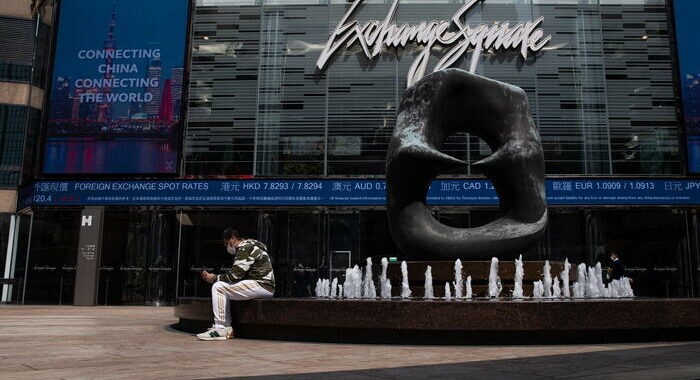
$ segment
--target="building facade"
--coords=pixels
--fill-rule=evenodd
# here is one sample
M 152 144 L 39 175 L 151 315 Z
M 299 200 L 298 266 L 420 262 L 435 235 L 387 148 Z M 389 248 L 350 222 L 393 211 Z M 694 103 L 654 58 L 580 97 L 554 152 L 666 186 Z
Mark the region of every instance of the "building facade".
M 386 20 L 408 28 L 435 20 L 449 21 L 470 1 L 419 1 L 367 0 L 358 4 L 341 0 L 198 0 L 189 4 L 185 68 L 149 61 L 145 77 L 170 75 L 161 85 L 148 89 L 151 99 L 128 108 L 129 120 L 171 120 L 178 139 L 158 144 L 179 147 L 173 174 L 68 173 L 70 156 L 79 166 L 96 160 L 93 150 L 80 146 L 62 155 L 45 141 L 47 120 L 105 118 L 105 110 L 74 102 L 84 90 L 68 78 L 51 78 L 57 35 L 58 1 L 40 4 L 52 12 L 26 20 L 54 38 L 43 37 L 24 66 L 26 84 L 37 76 L 36 88 L 50 88 L 52 95 L 39 97 L 62 111 L 49 118 L 47 107 L 24 105 L 21 112 L 38 114 L 24 117 L 18 138 L 30 141 L 19 148 L 16 177 L 9 187 L 23 186 L 10 234 L 16 246 L 3 251 L 4 277 L 17 279 L 13 286 L 5 286 L 6 302 L 72 304 L 84 207 L 98 207 L 104 212 L 99 255 L 97 304 L 173 304 L 179 296 L 207 296 L 208 290 L 198 277 L 198 270 L 223 271 L 230 263 L 218 235 L 230 225 L 269 244 L 278 283 L 276 296 L 311 296 L 316 279 L 340 276 L 346 266 L 363 263 L 365 258 L 404 257 L 391 241 L 382 199 L 351 200 L 367 184 L 381 197 L 387 147 L 396 119 L 396 106 L 425 45 L 416 43 L 378 48 L 381 54 L 369 59 L 359 38 L 335 52 L 321 70 L 318 63 L 337 27 L 350 21 Z M 552 39 L 539 51 L 493 49 L 470 50 L 450 66 L 469 70 L 476 51 L 475 73 L 519 86 L 526 91 L 543 144 L 549 194 L 563 194 L 549 203 L 550 224 L 541 242 L 522 254 L 526 260 L 551 260 L 605 264 L 610 251 L 619 251 L 641 297 L 697 297 L 700 287 L 698 201 L 682 112 L 693 108 L 692 97 L 681 98 L 683 81 L 694 80 L 679 73 L 673 4 L 665 0 L 487 0 L 476 2 L 460 17 L 473 27 L 509 21 L 511 27 L 544 18 L 538 26 Z M 439 185 L 443 201 L 434 202 L 435 218 L 456 228 L 482 225 L 498 216 L 497 202 L 470 198 L 448 199 L 453 183 L 463 193 L 483 182 L 479 172 L 470 168 L 465 172 L 444 172 Z M 476 136 L 456 133 L 447 140 L 443 151 L 471 164 L 491 155 L 491 149 Z M 128 27 L 117 13 L 101 32 L 100 40 L 119 42 Z M 264 188 L 246 198 L 226 197 L 234 188 L 258 184 L 283 187 L 278 199 Z M 426 58 L 428 74 L 454 46 L 434 46 Z M 123 156 L 122 165 L 155 157 L 139 148 Z M 149 185 L 179 184 L 178 192 L 146 191 Z M 103 187 L 116 182 L 133 192 L 120 195 Z M 319 198 L 318 193 L 348 190 L 347 197 Z M 0 56 L 6 74 L 23 71 L 9 67 L 8 58 Z M 219 197 L 205 198 L 214 187 Z
M 22 182 L 31 178 L 32 173 L 23 171 L 37 146 L 36 131 L 40 131 L 41 115 L 44 102 L 49 46 L 53 16 L 53 5 L 47 2 L 23 0 L 8 0 L 3 2 L 0 12 L 0 231 L 0 272 L 5 280 L 0 301 L 5 302 L 15 300 L 12 296 L 12 289 L 17 290 L 20 283 L 17 279 L 24 276 L 15 272 L 16 266 L 16 252 L 26 250 L 25 242 L 19 239 L 19 229 L 29 229 L 29 220 L 17 214 L 17 189 Z

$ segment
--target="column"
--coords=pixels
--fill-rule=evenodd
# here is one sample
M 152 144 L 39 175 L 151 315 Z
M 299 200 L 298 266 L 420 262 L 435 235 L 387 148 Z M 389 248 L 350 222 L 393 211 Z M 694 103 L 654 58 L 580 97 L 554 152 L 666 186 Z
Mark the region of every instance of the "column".
M 104 207 L 86 207 L 82 212 L 80 222 L 80 231 L 78 251 L 74 295 L 74 305 L 79 306 L 96 306 L 97 296 L 99 271 L 104 213 Z

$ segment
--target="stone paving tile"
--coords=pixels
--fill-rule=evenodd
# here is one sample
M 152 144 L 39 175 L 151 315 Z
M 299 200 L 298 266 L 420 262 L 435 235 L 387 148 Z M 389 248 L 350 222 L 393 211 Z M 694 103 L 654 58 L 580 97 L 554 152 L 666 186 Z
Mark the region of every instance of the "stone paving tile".
M 421 379 L 439 378 L 444 379 L 460 379 L 473 377 L 487 379 L 652 379 L 700 379 L 700 357 L 697 353 L 700 349 L 700 342 L 682 344 L 671 348 L 660 346 L 611 351 L 532 357 L 509 360 L 493 360 L 380 369 L 296 374 L 290 375 L 251 377 L 235 377 L 245 379 L 271 379 L 280 380 L 302 378 L 311 380 L 318 379 L 378 379 L 382 378 Z M 626 368 L 627 359 L 642 361 L 652 357 L 656 358 L 656 362 L 649 362 L 645 365 L 639 364 L 634 369 Z M 687 354 L 677 355 L 682 350 Z
M 267 376 L 288 374 L 292 378 L 304 378 L 316 374 L 314 378 L 358 378 L 379 379 L 401 377 L 421 377 L 428 370 L 448 377 L 455 376 L 526 378 L 532 374 L 561 375 L 573 372 L 583 376 L 593 376 L 610 370 L 639 372 L 650 359 L 626 357 L 622 352 L 639 348 L 666 349 L 665 354 L 690 355 L 697 353 L 682 343 L 614 344 L 604 345 L 496 346 L 418 346 L 330 344 L 239 339 L 223 342 L 199 342 L 194 336 L 171 329 L 170 325 L 176 322 L 171 307 L 69 307 L 0 305 L 0 379 L 163 379 L 218 378 L 230 376 Z M 626 366 L 611 367 L 606 364 L 603 372 L 591 372 L 591 362 L 577 361 L 564 366 L 541 363 L 527 358 L 578 354 L 599 355 L 589 357 L 603 363 L 624 361 Z M 514 364 L 504 367 L 496 363 L 511 360 Z

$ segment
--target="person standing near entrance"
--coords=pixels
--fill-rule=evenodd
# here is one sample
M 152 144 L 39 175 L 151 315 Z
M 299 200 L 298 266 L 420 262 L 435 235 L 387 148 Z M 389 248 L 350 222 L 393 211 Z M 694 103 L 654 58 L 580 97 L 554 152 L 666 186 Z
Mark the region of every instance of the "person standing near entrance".
M 618 280 L 625 276 L 625 269 L 624 265 L 615 251 L 610 254 L 610 260 L 612 261 L 612 265 L 610 269 L 610 280 Z
M 216 275 L 204 271 L 200 273 L 203 280 L 212 284 L 212 306 L 214 318 L 214 325 L 206 331 L 197 335 L 199 339 L 208 341 L 215 340 L 225 340 L 233 337 L 229 300 L 247 300 L 259 298 L 271 298 L 274 292 L 275 284 L 273 269 L 265 244 L 253 239 L 241 238 L 239 232 L 229 227 L 223 232 L 222 239 L 228 253 L 235 257 L 231 270 L 223 274 Z

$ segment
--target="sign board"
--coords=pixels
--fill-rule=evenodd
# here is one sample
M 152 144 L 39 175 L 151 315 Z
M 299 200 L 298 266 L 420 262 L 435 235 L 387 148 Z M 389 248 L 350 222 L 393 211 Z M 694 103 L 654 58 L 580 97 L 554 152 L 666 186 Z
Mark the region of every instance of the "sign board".
M 40 181 L 23 188 L 20 193 L 20 209 L 33 206 L 128 205 L 195 205 L 230 206 L 253 205 L 280 206 L 320 205 L 343 206 L 386 206 L 384 179 L 343 180 L 339 179 L 299 180 L 262 180 L 243 180 L 111 181 Z M 550 179 L 546 181 L 547 204 L 554 205 L 700 205 L 700 180 L 676 179 Z M 480 206 L 498 205 L 498 197 L 491 183 L 484 179 L 440 179 L 434 181 L 428 192 L 427 200 L 429 205 Z
M 428 63 L 434 48 L 442 47 L 446 51 L 438 63 L 433 69 L 433 72 L 448 68 L 471 51 L 470 72 L 474 73 L 482 52 L 487 51 L 519 50 L 523 59 L 527 59 L 530 52 L 539 52 L 551 41 L 551 36 L 545 36 L 543 29 L 539 27 L 543 23 L 544 17 L 511 25 L 510 21 L 497 21 L 490 24 L 469 25 L 465 20 L 466 15 L 487 0 L 469 0 L 453 14 L 449 20 L 437 20 L 424 21 L 414 24 L 397 24 L 394 19 L 401 0 L 393 0 L 384 20 L 370 20 L 363 23 L 353 19 L 363 0 L 354 0 L 330 36 L 317 61 L 318 69 L 323 70 L 332 58 L 341 48 L 348 49 L 358 44 L 367 58 L 372 59 L 378 56 L 386 49 L 404 48 L 411 43 L 423 47 L 408 72 L 407 86 L 410 86 L 425 75 Z
M 81 221 L 78 250 L 74 294 L 74 305 L 81 306 L 91 306 L 96 304 L 97 291 L 98 287 L 98 275 L 99 271 L 101 246 L 102 226 L 104 211 L 104 207 L 86 207 L 81 214 Z
M 105 1 L 83 0 L 61 0 L 60 5 L 44 151 L 43 170 L 44 174 L 176 174 L 178 167 L 179 137 L 181 128 L 184 72 L 189 6 L 189 0 L 121 0 Z

